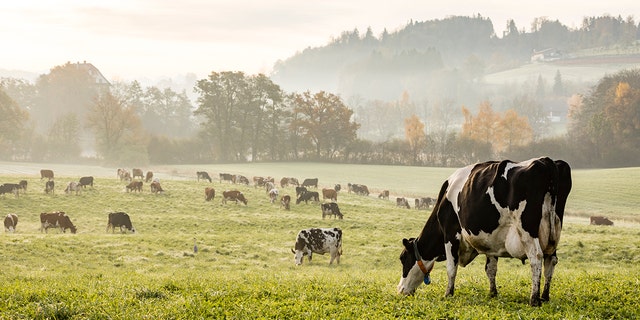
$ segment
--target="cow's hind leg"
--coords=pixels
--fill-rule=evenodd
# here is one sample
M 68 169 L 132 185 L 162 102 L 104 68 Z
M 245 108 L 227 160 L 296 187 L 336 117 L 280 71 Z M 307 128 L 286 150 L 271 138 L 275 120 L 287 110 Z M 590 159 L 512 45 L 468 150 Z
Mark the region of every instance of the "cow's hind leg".
M 487 256 L 486 261 L 485 267 L 485 271 L 489 280 L 490 288 L 490 296 L 493 297 L 497 296 L 498 292 L 497 291 L 496 281 L 497 267 L 498 258 L 493 256 Z
M 550 286 L 555 267 L 557 263 L 557 257 L 555 252 L 551 255 L 545 256 L 544 261 L 544 269 L 545 283 L 541 298 L 542 301 L 549 301 L 550 290 Z
M 530 306 L 541 306 L 540 293 L 540 286 L 542 270 L 543 258 L 543 254 L 538 242 L 537 239 L 534 241 L 532 241 L 533 245 L 531 248 L 532 249 L 528 255 L 529 260 L 530 260 L 532 276 L 532 287 L 530 299 Z

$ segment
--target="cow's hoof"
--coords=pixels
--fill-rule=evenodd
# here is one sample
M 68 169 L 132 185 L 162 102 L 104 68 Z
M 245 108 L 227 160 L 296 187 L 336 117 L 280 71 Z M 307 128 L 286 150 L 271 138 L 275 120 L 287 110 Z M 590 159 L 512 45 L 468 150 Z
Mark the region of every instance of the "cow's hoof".
M 537 298 L 531 298 L 530 301 L 530 306 L 535 307 L 540 307 L 541 305 L 542 304 L 540 299 L 536 297 Z

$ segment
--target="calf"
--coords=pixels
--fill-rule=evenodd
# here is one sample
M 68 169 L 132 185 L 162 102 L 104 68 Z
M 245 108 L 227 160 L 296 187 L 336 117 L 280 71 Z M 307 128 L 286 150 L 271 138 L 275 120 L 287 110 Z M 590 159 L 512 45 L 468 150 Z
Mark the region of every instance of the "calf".
M 4 220 L 4 225 L 6 233 L 7 232 L 11 232 L 11 233 L 15 232 L 18 221 L 18 218 L 16 214 L 7 214 L 7 215 Z
M 80 186 L 84 188 L 86 188 L 86 186 L 91 186 L 93 189 L 94 177 L 92 176 L 87 176 L 85 177 L 81 177 L 79 181 Z
M 591 216 L 590 219 L 590 224 L 593 225 L 607 225 L 609 226 L 614 224 L 611 220 L 606 217 L 602 216 Z
M 339 228 L 312 228 L 299 231 L 295 244 L 295 249 L 291 250 L 295 257 L 295 265 L 302 265 L 304 256 L 308 256 L 309 263 L 312 261 L 312 254 L 315 253 L 321 254 L 330 253 L 330 260 L 329 264 L 332 264 L 335 259 L 338 265 L 342 254 L 342 230 Z
M 164 191 L 161 186 L 159 181 L 153 181 L 150 185 L 150 189 L 151 193 L 158 194 L 156 193 L 161 193 Z
M 142 181 L 131 181 L 126 187 L 126 192 L 135 191 L 141 192 L 142 191 L 143 183 Z
M 335 189 L 331 189 L 323 188 L 322 191 L 323 196 L 323 200 L 328 199 L 332 201 L 337 201 L 337 192 Z
M 280 202 L 281 202 L 281 206 L 285 208 L 285 210 L 290 210 L 290 205 L 291 199 L 290 195 L 286 194 L 282 196 Z
M 210 176 L 209 176 L 208 172 L 204 171 L 197 171 L 197 181 L 201 180 L 208 180 L 211 184 L 212 180 Z
M 76 195 L 78 195 L 81 189 L 81 185 L 77 182 L 73 181 L 71 183 L 70 181 L 65 189 L 65 193 L 69 194 L 70 193 L 75 192 Z
M 45 193 L 49 194 L 47 193 L 51 192 L 53 195 L 54 191 L 55 184 L 53 180 L 50 180 L 46 182 L 45 187 Z
M 41 232 L 43 231 L 48 234 L 48 228 L 60 228 L 62 233 L 66 233 L 66 229 L 70 229 L 71 233 L 75 234 L 77 232 L 77 228 L 73 224 L 68 216 L 63 212 L 57 211 L 59 212 L 45 213 L 40 213 L 41 227 Z
M 223 191 L 223 196 L 222 203 L 226 203 L 228 200 L 236 202 L 236 203 L 241 202 L 247 205 L 248 201 L 245 197 L 243 193 L 237 190 L 225 190 L 227 191 Z
M 343 219 L 343 214 L 341 213 L 337 203 L 332 202 L 330 203 L 322 203 L 321 206 L 322 216 L 323 220 L 327 215 L 329 216 L 338 217 L 339 219 Z
M 210 187 L 206 187 L 208 188 L 205 188 L 205 201 L 211 201 L 215 196 L 215 189 Z
M 108 232 L 110 228 L 113 234 L 114 230 L 115 232 L 115 227 L 119 227 L 121 232 L 123 232 L 127 230 L 132 231 L 130 232 L 135 233 L 135 230 L 132 225 L 130 218 L 128 214 L 124 212 L 113 212 L 108 214 L 108 222 L 106 230 Z M 124 227 L 124 231 L 123 230 Z
M 54 174 L 52 170 L 46 169 L 42 169 L 41 171 L 40 169 L 41 176 L 41 180 L 45 178 L 46 178 L 49 180 L 53 180 L 54 178 Z
M 298 204 L 303 201 L 306 203 L 310 200 L 318 202 L 319 200 L 319 193 L 317 192 L 312 192 L 308 191 L 303 193 L 297 198 L 296 203 L 297 204 Z

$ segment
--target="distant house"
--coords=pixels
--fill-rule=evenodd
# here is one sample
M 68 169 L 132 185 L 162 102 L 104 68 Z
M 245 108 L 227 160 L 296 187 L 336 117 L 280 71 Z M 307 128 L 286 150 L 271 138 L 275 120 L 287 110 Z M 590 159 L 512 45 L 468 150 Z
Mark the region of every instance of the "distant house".
M 94 65 L 85 61 L 81 63 L 79 62 L 78 62 L 74 64 L 77 68 L 84 70 L 94 79 L 97 85 L 101 85 L 110 86 L 110 83 Z
M 562 57 L 562 53 L 558 50 L 555 48 L 546 48 L 548 49 L 538 50 L 533 50 L 532 54 L 531 55 L 531 62 L 545 62 L 557 60 L 561 58 Z

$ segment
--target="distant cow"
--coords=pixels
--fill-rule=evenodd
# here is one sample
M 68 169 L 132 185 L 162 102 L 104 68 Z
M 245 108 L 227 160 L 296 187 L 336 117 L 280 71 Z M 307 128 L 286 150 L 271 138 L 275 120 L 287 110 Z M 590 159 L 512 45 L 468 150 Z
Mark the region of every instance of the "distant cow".
M 397 197 L 396 200 L 396 206 L 399 207 L 404 207 L 408 209 L 410 209 L 410 207 L 409 203 L 407 199 L 403 197 Z
M 49 194 L 47 193 L 51 192 L 53 195 L 54 191 L 55 184 L 53 180 L 50 180 L 46 182 L 45 187 L 45 193 Z
M 152 171 L 147 171 L 145 178 L 145 182 L 148 183 L 152 181 L 154 175 Z
M 340 211 L 339 207 L 337 203 L 332 202 L 330 203 L 322 203 L 321 205 L 322 217 L 324 219 L 326 215 L 336 217 L 340 219 L 343 219 L 343 215 Z
M 278 189 L 274 189 L 276 188 L 269 190 L 269 194 L 270 202 L 274 204 L 277 199 L 279 193 Z
M 7 214 L 7 215 L 4 220 L 4 225 L 6 233 L 7 232 L 15 232 L 18 221 L 18 218 L 16 214 Z
M 337 201 L 337 191 L 333 189 L 331 189 L 323 188 L 322 191 L 323 196 L 323 200 L 325 199 L 329 199 L 333 201 Z
M 122 181 L 131 181 L 131 175 L 129 171 L 125 169 L 119 168 L 117 171 L 118 176 L 121 182 Z
M 281 206 L 285 208 L 285 210 L 290 210 L 291 195 L 286 194 L 282 196 L 280 202 L 281 202 Z
M 234 176 L 230 174 L 226 173 L 221 173 L 219 174 L 220 182 L 226 181 L 233 182 L 234 178 L 233 178 Z
M 308 178 L 304 180 L 302 184 L 303 187 L 312 187 L 317 188 L 318 186 L 318 178 Z
M 312 261 L 312 254 L 315 253 L 321 254 L 330 253 L 330 260 L 329 264 L 332 264 L 335 259 L 338 265 L 342 254 L 342 230 L 339 228 L 312 228 L 300 230 L 296 238 L 295 247 L 296 248 L 291 250 L 295 257 L 295 265 L 302 265 L 304 256 L 308 256 L 309 263 Z
M 63 212 L 54 212 L 50 213 L 40 213 L 41 227 L 41 233 L 43 230 L 46 234 L 48 232 L 48 228 L 60 228 L 62 233 L 66 233 L 66 229 L 70 229 L 71 233 L 75 234 L 77 232 L 77 228 L 73 224 L 68 216 Z
M 205 188 L 205 201 L 211 201 L 215 196 L 215 189 L 210 187 L 206 187 L 208 188 Z
M 306 203 L 310 200 L 318 202 L 319 200 L 319 193 L 317 192 L 312 191 L 308 191 L 303 193 L 297 198 L 296 203 L 297 204 L 298 204 L 303 201 Z
M 126 187 L 126 192 L 135 191 L 141 192 L 142 190 L 143 185 L 143 181 L 131 181 Z
M 415 208 L 418 209 L 424 209 L 426 210 L 430 208 L 433 202 L 433 199 L 429 197 L 423 197 L 421 198 L 416 198 L 415 201 Z
M 113 212 L 108 214 L 108 222 L 106 230 L 108 232 L 110 228 L 113 234 L 116 227 L 119 227 L 122 233 L 124 227 L 124 231 L 128 230 L 134 233 L 136 232 L 132 225 L 130 218 L 128 214 L 124 212 Z
M 54 174 L 52 170 L 46 169 L 42 169 L 41 171 L 40 169 L 41 176 L 41 180 L 45 178 L 50 179 L 48 180 L 53 180 L 54 178 Z
M 302 194 L 306 192 L 307 192 L 307 188 L 306 187 L 302 187 L 298 186 L 300 187 L 296 187 L 296 197 L 298 197 Z
M 590 219 L 590 224 L 593 225 L 605 225 L 610 226 L 614 224 L 611 220 L 606 217 L 602 216 L 591 216 Z
M 65 189 L 65 193 L 69 194 L 70 193 L 75 192 L 76 195 L 78 195 L 81 190 L 81 186 L 78 182 L 72 181 L 71 183 L 70 181 Z
M 28 182 L 26 180 L 23 180 L 19 181 L 18 185 L 20 186 L 20 191 L 21 189 L 23 193 L 26 193 L 27 187 L 28 186 Z
M 132 171 L 132 178 L 135 179 L 136 177 L 140 177 L 141 180 L 145 178 L 144 177 L 143 170 L 138 168 L 133 168 Z
M 249 181 L 248 178 L 242 175 L 235 175 L 234 177 L 233 175 L 232 181 L 233 183 L 249 185 Z
M 350 194 L 352 192 L 359 195 L 363 195 L 367 196 L 369 195 L 369 191 L 367 185 L 355 184 L 348 183 L 348 189 Z
M 197 181 L 201 180 L 208 180 L 211 184 L 212 180 L 210 176 L 209 176 L 208 172 L 204 171 L 197 171 Z
M 161 186 L 159 181 L 153 181 L 150 185 L 150 189 L 151 193 L 157 194 L 155 193 L 161 193 L 164 191 Z
M 3 195 L 7 193 L 14 193 L 14 194 L 17 198 L 19 195 L 20 184 L 9 183 L 5 183 L 5 184 L 0 185 L 0 195 Z
M 387 199 L 388 201 L 389 197 L 389 190 L 383 190 L 378 196 L 378 198 L 383 199 Z
M 284 177 L 280 180 L 280 184 L 282 188 L 292 185 L 294 186 L 298 186 L 300 185 L 297 179 L 292 177 Z
M 93 187 L 94 179 L 94 177 L 92 176 L 87 176 L 85 177 L 81 177 L 79 181 L 80 186 L 81 186 L 84 188 L 86 188 L 86 186 L 90 186 Z
M 223 191 L 223 196 L 222 203 L 226 203 L 228 201 L 232 201 L 237 202 L 235 203 L 241 202 L 247 205 L 248 201 L 245 197 L 243 193 L 237 190 L 225 190 L 227 191 Z

